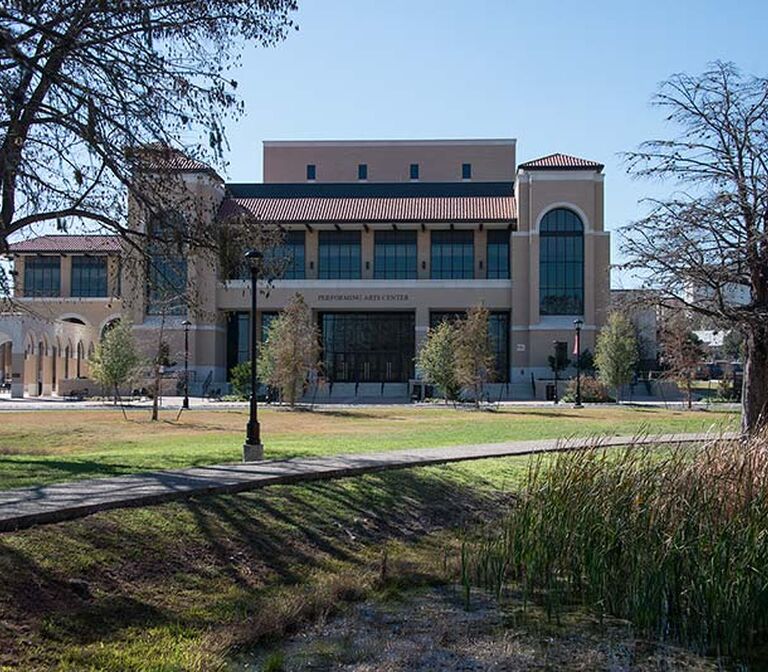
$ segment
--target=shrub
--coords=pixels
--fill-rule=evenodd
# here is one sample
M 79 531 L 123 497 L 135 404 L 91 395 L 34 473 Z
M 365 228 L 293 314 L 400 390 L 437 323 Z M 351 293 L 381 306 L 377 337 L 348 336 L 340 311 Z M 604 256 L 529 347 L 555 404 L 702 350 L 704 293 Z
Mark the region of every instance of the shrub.
M 240 399 L 249 399 L 251 391 L 251 361 L 245 361 L 237 364 L 230 371 L 230 380 L 233 392 Z
M 522 495 L 509 514 L 480 540 L 464 543 L 462 575 L 467 591 L 472 583 L 493 589 L 499 596 L 511 581 L 520 587 L 526 597 L 534 595 L 544 600 L 549 615 L 558 615 L 565 603 L 586 605 L 600 617 L 607 614 L 630 620 L 638 633 L 679 642 L 700 652 L 749 659 L 758 655 L 757 649 L 768 635 L 768 433 L 744 443 L 739 440 L 713 440 L 707 446 L 659 448 L 638 444 L 623 450 L 594 448 L 566 452 L 533 461 Z
M 596 403 L 606 403 L 616 401 L 610 395 L 606 386 L 599 380 L 591 376 L 581 376 L 581 399 L 583 402 Z M 576 399 L 576 378 L 569 381 L 562 399 L 565 402 L 574 402 Z

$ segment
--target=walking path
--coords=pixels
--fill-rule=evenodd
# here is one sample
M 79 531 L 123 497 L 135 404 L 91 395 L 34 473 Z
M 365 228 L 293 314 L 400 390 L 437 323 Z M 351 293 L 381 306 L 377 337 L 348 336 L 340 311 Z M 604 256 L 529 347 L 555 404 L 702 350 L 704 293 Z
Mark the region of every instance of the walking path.
M 713 438 L 709 433 L 656 435 L 637 438 L 632 436 L 559 440 L 537 440 L 478 445 L 468 445 L 362 454 L 352 454 L 323 457 L 299 458 L 240 464 L 223 464 L 169 471 L 142 473 L 99 479 L 92 479 L 0 492 L 0 531 L 17 530 L 35 525 L 79 518 L 102 510 L 149 505 L 198 495 L 239 492 L 273 485 L 339 478 L 387 470 L 480 459 L 569 450 L 598 444 L 611 447 L 631 444 L 650 444 L 700 442 Z

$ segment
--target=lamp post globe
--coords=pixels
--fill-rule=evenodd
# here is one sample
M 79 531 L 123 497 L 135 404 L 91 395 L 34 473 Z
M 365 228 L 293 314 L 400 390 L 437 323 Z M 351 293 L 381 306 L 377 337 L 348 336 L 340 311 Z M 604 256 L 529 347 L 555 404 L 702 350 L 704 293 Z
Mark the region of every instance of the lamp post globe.
M 576 400 L 574 406 L 576 408 L 582 408 L 581 387 L 581 331 L 583 324 L 583 319 L 574 319 L 575 334 L 574 353 L 576 357 L 577 378 L 576 381 Z
M 187 318 L 181 323 L 184 328 L 184 396 L 182 404 L 182 409 L 189 409 L 189 378 L 188 374 L 189 354 L 189 330 L 191 323 Z
M 250 323 L 251 331 L 250 346 L 251 368 L 250 374 L 251 390 L 249 419 L 246 430 L 246 440 L 243 447 L 243 458 L 244 462 L 263 460 L 263 446 L 260 435 L 260 427 L 258 419 L 257 390 L 257 346 L 258 340 L 257 319 L 257 312 L 258 276 L 263 255 L 259 250 L 251 249 L 245 253 L 246 261 L 250 269 L 251 283 L 251 308 Z

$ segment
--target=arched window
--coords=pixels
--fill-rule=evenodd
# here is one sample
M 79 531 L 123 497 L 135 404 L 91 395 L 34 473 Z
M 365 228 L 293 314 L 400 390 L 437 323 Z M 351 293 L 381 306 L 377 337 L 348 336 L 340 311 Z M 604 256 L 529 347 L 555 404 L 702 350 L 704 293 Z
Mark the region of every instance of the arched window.
M 79 378 L 81 377 L 81 363 L 84 356 L 84 348 L 82 342 L 78 342 L 76 352 L 76 377 Z
M 71 357 L 71 349 L 69 345 L 66 345 L 64 352 L 64 378 L 67 379 L 69 378 L 69 361 Z
M 540 315 L 582 315 L 584 299 L 584 226 L 579 216 L 569 209 L 559 208 L 550 211 L 542 219 L 540 225 L 540 259 L 539 263 L 540 307 Z

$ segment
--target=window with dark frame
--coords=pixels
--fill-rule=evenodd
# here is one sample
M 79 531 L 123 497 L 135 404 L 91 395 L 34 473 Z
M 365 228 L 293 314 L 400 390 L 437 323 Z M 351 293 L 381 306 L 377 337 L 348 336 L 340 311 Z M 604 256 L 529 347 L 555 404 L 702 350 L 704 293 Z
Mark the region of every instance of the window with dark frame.
M 71 272 L 71 297 L 108 297 L 107 266 L 108 261 L 106 256 L 73 256 Z
M 61 289 L 60 276 L 61 256 L 42 256 L 36 257 L 26 256 L 24 262 L 24 295 L 32 297 L 60 297 Z
M 489 314 L 488 334 L 491 341 L 495 356 L 495 376 L 493 382 L 505 383 L 509 382 L 510 355 L 510 345 L 509 312 L 505 311 L 494 311 Z M 466 316 L 466 311 L 430 311 L 430 328 L 434 328 L 446 320 L 451 321 L 462 319 Z
M 419 164 L 417 163 L 412 163 L 411 165 L 410 163 L 410 168 L 409 172 L 411 181 L 412 180 L 418 180 L 419 178 Z
M 487 246 L 486 253 L 487 279 L 510 279 L 510 235 L 508 230 L 490 229 L 487 232 Z
M 432 230 L 431 235 L 431 279 L 474 279 L 474 230 Z
M 378 312 L 366 313 L 351 312 L 347 313 L 321 313 L 319 317 L 322 336 L 324 370 L 329 380 L 337 382 L 407 382 L 414 374 L 415 340 L 415 316 L 413 312 Z
M 462 179 L 467 180 L 471 179 L 472 175 L 472 167 L 471 163 L 462 163 Z
M 250 312 L 243 311 L 228 313 L 227 334 L 227 380 L 231 380 L 231 369 L 238 364 L 250 361 L 251 356 L 250 343 Z M 269 326 L 279 313 L 274 311 L 260 312 L 261 326 L 261 342 L 265 341 L 269 330 Z
M 187 259 L 184 252 L 183 240 L 185 235 L 186 221 L 181 213 L 169 210 L 152 218 L 149 228 L 147 250 L 148 254 L 147 265 L 147 315 L 182 315 L 187 313 L 186 297 L 188 274 Z
M 368 180 L 368 168 L 367 164 L 358 164 L 358 180 Z
M 575 212 L 565 208 L 557 208 L 547 213 L 541 221 L 539 230 L 540 240 L 539 268 L 540 280 L 540 315 L 582 315 L 584 299 L 584 228 L 582 220 Z
M 306 180 L 316 180 L 316 164 L 306 164 Z
M 418 274 L 417 249 L 417 232 L 407 230 L 389 231 L 377 230 L 374 234 L 374 279 L 416 279 Z
M 264 251 L 264 268 L 269 275 L 278 279 L 305 279 L 305 230 L 291 230 L 284 233 L 282 243 Z M 244 266 L 241 279 L 250 279 L 250 269 Z
M 320 231 L 318 238 L 318 278 L 323 279 L 359 279 L 361 275 L 361 231 Z

